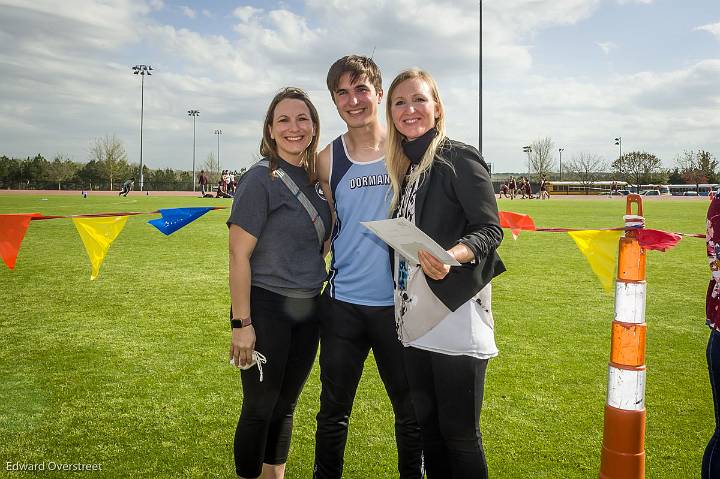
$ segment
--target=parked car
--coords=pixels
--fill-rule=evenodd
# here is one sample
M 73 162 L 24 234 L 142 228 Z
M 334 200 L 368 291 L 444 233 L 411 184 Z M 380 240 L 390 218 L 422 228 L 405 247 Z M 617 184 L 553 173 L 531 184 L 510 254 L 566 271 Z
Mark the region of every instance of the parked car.
M 653 190 L 647 190 L 642 192 L 641 195 L 646 196 L 661 196 L 661 195 L 660 191 L 656 189 L 651 189 Z
M 630 194 L 630 191 L 626 189 L 619 189 L 621 190 L 617 190 L 617 193 L 621 195 L 626 196 Z
M 698 192 L 693 190 L 688 190 L 683 193 L 683 196 L 698 196 Z

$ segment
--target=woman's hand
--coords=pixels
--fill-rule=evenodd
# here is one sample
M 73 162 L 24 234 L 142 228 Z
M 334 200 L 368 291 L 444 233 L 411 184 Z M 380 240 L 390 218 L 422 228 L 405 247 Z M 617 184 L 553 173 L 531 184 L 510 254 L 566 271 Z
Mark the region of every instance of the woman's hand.
M 418 257 L 422 269 L 425 275 L 430 278 L 436 280 L 441 280 L 450 272 L 450 266 L 444 264 L 425 250 L 420 250 L 418 253 Z M 453 251 L 448 251 L 449 254 L 454 257 Z
M 254 328 L 251 324 L 242 328 L 233 328 L 230 349 L 230 356 L 231 360 L 234 360 L 234 364 L 239 367 L 249 365 L 252 361 L 252 356 L 256 339 Z

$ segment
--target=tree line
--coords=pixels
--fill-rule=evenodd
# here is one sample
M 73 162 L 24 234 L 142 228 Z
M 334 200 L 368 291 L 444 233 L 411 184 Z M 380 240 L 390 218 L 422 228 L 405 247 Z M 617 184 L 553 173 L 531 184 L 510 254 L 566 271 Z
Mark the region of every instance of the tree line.
M 0 157 L 0 188 L 5 189 L 110 190 L 116 190 L 127 179 L 134 177 L 138 186 L 140 171 L 139 163 L 129 163 L 123 143 L 114 135 L 106 135 L 92 140 L 88 152 L 87 162 L 74 161 L 64 154 L 58 154 L 51 160 L 38 153 L 35 157 L 13 158 L 4 155 Z M 193 189 L 192 171 L 170 169 L 152 169 L 143 164 L 144 190 L 166 190 L 173 191 Z M 220 177 L 219 165 L 214 154 L 210 153 L 205 161 L 196 171 L 196 183 L 200 170 L 205 170 L 211 183 L 216 183 Z
M 673 166 L 669 168 L 663 167 L 663 161 L 654 154 L 646 151 L 631 151 L 623 154 L 611 162 L 607 162 L 599 155 L 587 152 L 574 153 L 570 159 L 562 162 L 561 169 L 556 167 L 555 156 L 556 148 L 550 136 L 533 141 L 528 152 L 528 171 L 538 180 L 543 176 L 550 180 L 559 180 L 561 170 L 563 181 L 577 181 L 588 185 L 595 181 L 606 180 L 618 180 L 637 185 L 674 184 L 689 184 L 718 183 L 720 179 L 718 171 L 718 161 L 715 155 L 703 149 L 683 151 L 675 157 Z

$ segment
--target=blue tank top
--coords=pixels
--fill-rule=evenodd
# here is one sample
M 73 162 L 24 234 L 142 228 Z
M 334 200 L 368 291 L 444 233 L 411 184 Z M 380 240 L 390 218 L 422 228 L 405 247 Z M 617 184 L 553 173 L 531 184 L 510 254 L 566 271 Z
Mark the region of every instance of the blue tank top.
M 359 222 L 388 219 L 391 196 L 389 175 L 383 158 L 369 162 L 356 162 L 349 158 L 343 137 L 333 140 L 330 159 L 331 165 L 330 184 L 337 216 L 331 239 L 332 259 L 327 288 L 332 298 L 347 302 L 369 306 L 389 306 L 394 304 L 392 275 L 387 245 Z

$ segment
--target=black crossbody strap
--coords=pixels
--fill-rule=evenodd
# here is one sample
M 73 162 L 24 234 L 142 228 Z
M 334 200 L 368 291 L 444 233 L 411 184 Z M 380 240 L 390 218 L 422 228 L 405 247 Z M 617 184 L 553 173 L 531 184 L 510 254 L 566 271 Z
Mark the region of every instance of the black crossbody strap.
M 325 230 L 324 224 L 317 210 L 306 196 L 288 174 L 278 167 L 275 171 L 277 175 L 290 191 L 302 205 L 310 217 L 312 223 L 316 231 L 320 245 L 324 244 Z M 269 160 L 259 160 L 255 165 L 269 168 Z

